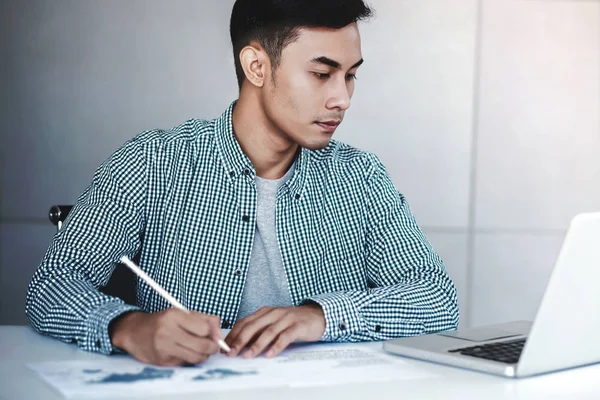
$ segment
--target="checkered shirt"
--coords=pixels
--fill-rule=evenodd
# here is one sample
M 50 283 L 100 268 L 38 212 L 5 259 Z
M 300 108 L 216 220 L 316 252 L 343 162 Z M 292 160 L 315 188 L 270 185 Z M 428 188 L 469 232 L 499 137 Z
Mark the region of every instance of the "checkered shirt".
M 220 117 L 211 121 L 192 119 L 171 130 L 153 130 L 144 132 L 124 144 L 98 168 L 90 185 L 78 199 L 59 232 L 54 237 L 29 286 L 26 308 L 28 319 L 36 330 L 64 341 L 75 342 L 83 349 L 108 354 L 114 351 L 108 332 L 109 323 L 124 312 L 135 310 L 157 312 L 171 306 L 143 281 L 137 280 L 137 306 L 125 304 L 122 300 L 101 293 L 96 289 L 106 284 L 121 256 L 140 254 L 140 267 L 185 306 L 195 311 L 220 316 L 223 327 L 230 327 L 236 320 L 254 239 L 257 204 L 254 167 L 237 142 L 232 128 L 232 112 L 235 102 Z M 317 151 L 301 149 L 294 174 L 278 191 L 276 209 L 277 238 L 293 304 L 317 303 L 323 308 L 326 322 L 323 341 L 352 341 L 379 340 L 456 329 L 459 318 L 456 290 L 442 262 L 418 226 L 404 197 L 397 191 L 384 166 L 375 155 L 333 140 L 326 148 Z

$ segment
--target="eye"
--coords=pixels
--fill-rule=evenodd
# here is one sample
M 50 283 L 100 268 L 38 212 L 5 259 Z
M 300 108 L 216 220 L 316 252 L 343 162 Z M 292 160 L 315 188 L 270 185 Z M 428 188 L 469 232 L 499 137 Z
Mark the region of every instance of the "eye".
M 326 73 L 321 73 L 313 72 L 313 73 L 318 79 L 323 80 L 324 80 L 330 77 L 330 74 Z
M 347 80 L 354 80 L 358 79 L 356 75 L 357 74 L 348 74 L 346 77 Z

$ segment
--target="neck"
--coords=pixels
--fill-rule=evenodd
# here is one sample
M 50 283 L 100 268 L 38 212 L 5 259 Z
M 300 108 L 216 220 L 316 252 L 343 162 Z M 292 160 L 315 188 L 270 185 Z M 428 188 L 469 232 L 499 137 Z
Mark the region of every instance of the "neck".
M 262 102 L 256 91 L 242 91 L 234 108 L 232 118 L 235 135 L 240 146 L 255 168 L 258 176 L 267 179 L 278 179 L 283 177 L 293 162 L 299 147 L 296 143 L 290 141 L 267 117 L 262 107 Z

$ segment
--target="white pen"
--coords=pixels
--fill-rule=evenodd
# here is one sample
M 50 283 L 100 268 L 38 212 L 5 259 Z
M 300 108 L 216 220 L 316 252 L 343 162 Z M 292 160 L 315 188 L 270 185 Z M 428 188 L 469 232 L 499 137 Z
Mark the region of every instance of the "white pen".
M 121 257 L 121 262 L 129 268 L 138 276 L 143 280 L 173 306 L 186 312 L 189 313 L 190 311 L 166 291 L 155 281 L 143 271 L 130 259 L 126 256 Z M 230 352 L 231 349 L 224 340 L 220 339 L 216 341 L 220 348 L 226 352 Z

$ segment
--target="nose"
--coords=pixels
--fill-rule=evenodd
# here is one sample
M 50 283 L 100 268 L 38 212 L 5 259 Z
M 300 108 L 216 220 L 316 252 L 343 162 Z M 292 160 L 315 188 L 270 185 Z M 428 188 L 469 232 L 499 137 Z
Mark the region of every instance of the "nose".
M 335 110 L 335 109 L 343 111 L 347 110 L 350 106 L 351 96 L 348 86 L 344 80 L 343 83 L 337 83 L 327 102 L 326 106 L 328 109 Z

